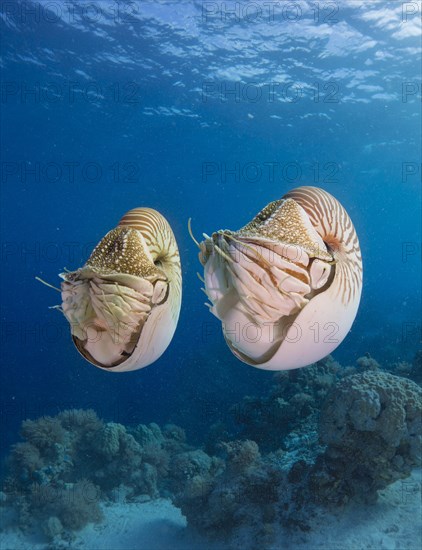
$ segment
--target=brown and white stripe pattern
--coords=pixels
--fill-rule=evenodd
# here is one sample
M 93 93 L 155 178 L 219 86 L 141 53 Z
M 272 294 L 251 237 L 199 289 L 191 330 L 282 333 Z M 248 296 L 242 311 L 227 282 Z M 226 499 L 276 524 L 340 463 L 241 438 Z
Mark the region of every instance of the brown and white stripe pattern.
M 168 277 L 171 288 L 171 294 L 175 294 L 178 299 L 174 300 L 176 314 L 176 308 L 178 313 L 179 307 L 176 307 L 180 299 L 182 288 L 180 257 L 176 240 L 172 230 L 166 219 L 156 210 L 149 208 L 136 208 L 127 212 L 121 219 L 118 225 L 120 227 L 129 227 L 137 230 L 141 233 L 155 264 L 161 267 Z
M 359 298 L 362 286 L 362 257 L 358 237 L 351 219 L 342 205 L 329 193 L 319 188 L 308 186 L 304 186 L 288 192 L 282 199 L 292 198 L 305 210 L 312 224 L 332 253 L 336 261 L 335 268 L 336 269 L 334 283 L 332 289 L 345 305 Z

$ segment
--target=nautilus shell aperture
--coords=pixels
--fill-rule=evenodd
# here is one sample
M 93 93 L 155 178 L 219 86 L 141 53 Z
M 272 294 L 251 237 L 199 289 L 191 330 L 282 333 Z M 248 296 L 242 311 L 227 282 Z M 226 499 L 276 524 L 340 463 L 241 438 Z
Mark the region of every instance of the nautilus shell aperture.
M 270 203 L 254 217 L 252 221 L 237 231 L 221 230 L 214 233 L 200 244 L 200 260 L 204 267 L 205 292 L 210 302 L 210 310 L 221 322 L 226 341 L 232 352 L 242 361 L 259 368 L 271 370 L 286 370 L 306 366 L 328 355 L 340 344 L 350 330 L 358 309 L 362 286 L 362 261 L 358 238 L 352 222 L 345 209 L 332 195 L 317 187 L 300 187 L 289 192 L 280 199 Z
M 113 371 L 128 371 L 143 368 L 158 359 L 169 345 L 177 325 L 181 303 L 181 266 L 176 240 L 169 224 L 159 212 L 149 208 L 136 208 L 125 214 L 116 228 L 107 233 L 95 248 L 84 266 L 76 271 L 61 273 L 62 311 L 70 324 L 73 341 L 82 356 L 97 367 Z

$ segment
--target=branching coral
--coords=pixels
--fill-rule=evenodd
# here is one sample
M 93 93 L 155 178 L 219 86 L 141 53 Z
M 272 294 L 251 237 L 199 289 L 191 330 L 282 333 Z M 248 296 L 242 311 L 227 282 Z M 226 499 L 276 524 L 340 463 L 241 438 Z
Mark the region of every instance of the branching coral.
M 23 480 L 29 480 L 34 472 L 35 472 L 43 467 L 43 461 L 37 447 L 28 442 L 21 442 L 13 446 L 10 458 L 10 462 L 13 469 L 20 472 L 21 478 Z
M 46 416 L 44 416 L 35 421 L 31 420 L 26 420 L 22 423 L 21 430 L 21 435 L 37 448 L 40 452 L 45 453 L 53 449 L 56 444 L 63 444 L 65 436 L 65 431 L 58 419 Z
M 87 523 L 94 522 L 99 522 L 102 518 L 102 513 L 99 505 L 101 494 L 100 489 L 88 480 L 84 479 L 74 483 L 70 483 L 60 487 L 50 487 L 35 485 L 31 486 L 29 498 L 33 513 L 35 518 L 39 517 L 40 519 L 47 518 L 44 522 L 44 527 L 51 530 L 52 526 L 59 530 L 59 525 L 56 520 L 50 518 L 57 518 L 63 528 L 72 531 L 78 530 L 84 527 Z
M 102 426 L 102 422 L 99 418 L 94 410 L 90 409 L 67 409 L 58 414 L 57 418 L 66 430 L 73 430 L 82 429 L 86 431 L 97 431 Z

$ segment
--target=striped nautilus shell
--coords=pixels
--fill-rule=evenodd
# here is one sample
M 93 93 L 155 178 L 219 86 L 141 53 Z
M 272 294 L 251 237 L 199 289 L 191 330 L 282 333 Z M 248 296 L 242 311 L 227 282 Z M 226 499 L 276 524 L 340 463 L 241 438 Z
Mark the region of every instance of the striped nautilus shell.
M 200 244 L 200 260 L 204 267 L 205 292 L 211 303 L 210 310 L 222 323 L 223 332 L 229 348 L 239 359 L 258 368 L 272 370 L 286 370 L 306 366 L 328 355 L 340 344 L 350 330 L 358 309 L 362 286 L 362 261 L 358 238 L 352 222 L 345 209 L 332 195 L 317 187 L 300 187 L 289 192 L 280 199 L 270 203 L 239 231 L 221 230 L 214 233 Z
M 181 305 L 181 266 L 176 240 L 169 224 L 159 212 L 149 208 L 136 208 L 126 213 L 117 226 L 105 235 L 95 248 L 84 266 L 74 271 L 61 274 L 62 311 L 70 324 L 74 344 L 83 357 L 99 368 L 119 372 L 140 369 L 152 363 L 161 356 L 168 346 L 176 329 Z

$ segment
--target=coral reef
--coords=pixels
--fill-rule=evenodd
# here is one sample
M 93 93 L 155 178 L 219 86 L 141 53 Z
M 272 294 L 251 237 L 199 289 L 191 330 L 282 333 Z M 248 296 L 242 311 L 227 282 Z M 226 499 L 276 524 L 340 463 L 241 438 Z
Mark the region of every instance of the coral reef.
M 409 476 L 412 468 L 421 464 L 422 422 L 422 389 L 411 378 L 418 380 L 421 367 L 421 354 L 417 355 L 413 364 L 399 363 L 389 366 L 390 371 L 403 373 L 399 377 L 387 371 L 368 354 L 358 359 L 355 366 L 343 367 L 329 357 L 305 369 L 277 373 L 268 394 L 260 397 L 246 397 L 237 405 L 231 407 L 230 422 L 224 417 L 203 435 L 203 448 L 195 448 L 187 444 L 185 430 L 171 423 L 161 427 L 154 423 L 128 427 L 116 422 L 104 422 L 91 410 L 66 410 L 55 416 L 23 421 L 21 431 L 23 441 L 14 445 L 9 456 L 9 471 L 0 500 L 0 507 L 13 503 L 18 512 L 20 526 L 25 530 L 38 526 L 54 547 L 60 547 L 60 541 L 71 541 L 72 534 L 88 523 L 101 521 L 103 502 L 142 500 L 162 496 L 171 498 L 187 518 L 190 526 L 210 536 L 228 537 L 235 529 L 247 526 L 254 534 L 251 540 L 254 546 L 270 545 L 276 528 L 310 530 L 309 518 L 327 507 L 344 506 L 352 502 L 374 502 L 379 491 L 395 481 Z
M 212 537 L 227 535 L 240 525 L 259 525 L 275 519 L 274 508 L 278 498 L 277 488 L 280 480 L 280 473 L 262 460 L 257 444 L 251 441 L 233 441 L 221 447 L 226 460 L 210 457 L 203 452 L 196 463 L 198 467 L 194 476 L 190 477 L 189 470 L 180 486 L 182 490 L 175 495 L 175 502 L 186 516 L 190 525 Z M 195 490 L 192 490 L 192 483 L 185 483 L 189 479 L 195 482 Z
M 256 441 L 262 450 L 269 451 L 287 447 L 288 443 L 285 438 L 294 434 L 304 433 L 308 434 L 316 431 L 319 410 L 327 393 L 343 373 L 344 369 L 329 356 L 323 360 L 307 368 L 288 371 L 282 371 L 274 375 L 274 383 L 268 396 L 262 397 L 246 397 L 231 409 L 235 422 L 241 429 L 235 436 Z
M 409 476 L 412 468 L 420 465 L 422 430 L 422 389 L 412 381 L 384 372 L 373 358 L 366 356 L 357 361 L 357 367 L 342 368 L 329 360 L 295 373 L 280 373 L 275 376 L 275 384 L 268 398 L 254 399 L 255 407 L 251 409 L 252 398 L 245 399 L 241 405 L 243 429 L 241 433 L 255 434 L 260 441 L 259 430 L 260 424 L 275 451 L 262 455 L 262 446 L 251 440 L 227 441 L 227 434 L 221 426 L 212 428 L 214 435 L 221 434 L 225 438 L 218 444 L 216 436 L 213 447 L 217 452 L 220 447 L 221 466 L 213 476 L 203 475 L 202 491 L 180 491 L 175 500 L 193 527 L 207 534 L 229 534 L 240 526 L 251 526 L 260 542 L 271 539 L 271 525 L 281 525 L 288 529 L 308 530 L 310 517 L 323 507 L 345 505 L 352 501 L 374 502 L 379 490 L 399 479 Z M 286 401 L 286 411 L 291 430 L 288 434 L 279 411 L 279 399 Z M 302 435 L 304 427 L 316 429 L 315 437 L 307 440 L 305 447 Z M 277 414 L 263 412 L 266 406 Z M 210 460 L 203 457 L 203 464 Z
M 167 486 L 166 478 L 172 456 L 187 450 L 184 431 L 177 426 L 167 425 L 161 430 L 157 424 L 135 426 L 131 429 L 114 422 L 105 423 L 91 410 L 64 410 L 55 417 L 44 416 L 36 420 L 26 420 L 22 423 L 21 434 L 25 440 L 13 446 L 8 462 L 9 474 L 5 481 L 5 492 L 8 502 L 13 502 L 19 513 L 19 523 L 22 529 L 30 529 L 41 524 L 44 533 L 51 539 L 68 536 L 88 523 L 100 521 L 102 516 L 100 502 L 108 499 L 117 500 L 119 491 L 127 500 L 142 494 L 151 498 L 157 497 Z

